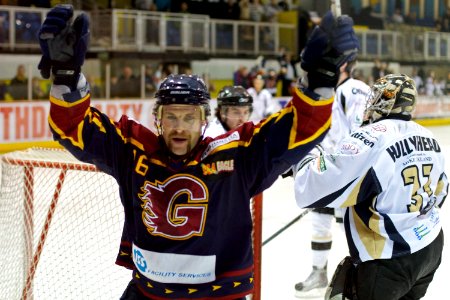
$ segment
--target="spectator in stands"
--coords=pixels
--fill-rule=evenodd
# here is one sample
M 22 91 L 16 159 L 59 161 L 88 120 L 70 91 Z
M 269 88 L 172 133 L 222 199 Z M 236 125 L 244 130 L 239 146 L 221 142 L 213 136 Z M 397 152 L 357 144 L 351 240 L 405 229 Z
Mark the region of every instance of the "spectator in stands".
M 285 0 L 280 0 L 278 1 L 278 5 L 281 9 L 281 11 L 289 11 L 290 7 L 289 9 L 289 5 L 287 1 Z
M 151 65 L 147 65 L 145 71 L 145 97 L 148 98 L 153 98 L 156 91 L 155 76 L 153 67 Z
M 297 60 L 293 60 L 291 53 L 282 48 L 280 51 L 281 55 L 278 59 L 280 66 L 280 70 L 279 77 L 281 81 L 282 85 L 281 96 L 290 96 L 291 92 L 292 84 L 295 83 L 298 76 L 295 67 Z
M 250 87 L 249 75 L 249 71 L 247 67 L 245 66 L 240 66 L 237 71 L 236 70 L 233 76 L 233 85 L 236 86 L 242 86 L 247 89 L 248 88 Z
M 264 80 L 261 75 L 257 75 L 253 80 L 253 86 L 247 89 L 248 93 L 252 96 L 253 100 L 253 111 L 250 120 L 256 123 L 281 109 L 280 105 L 277 101 L 273 99 L 271 94 L 264 86 Z
M 264 13 L 264 6 L 262 5 L 260 0 L 250 0 L 249 4 L 250 14 L 250 20 L 252 21 L 259 22 L 263 21 Z
M 444 90 L 444 95 L 450 95 L 450 72 L 448 72 L 447 75 L 447 77 L 445 81 Z
M 124 66 L 122 70 L 122 74 L 118 79 L 117 85 L 118 89 L 118 97 L 122 98 L 133 97 L 139 97 L 140 95 L 140 83 L 138 77 L 135 76 L 131 67 L 127 66 Z
M 49 94 L 48 90 L 43 87 L 39 78 L 37 77 L 33 77 L 32 80 L 32 99 L 34 100 L 38 100 L 47 99 L 49 98 Z
M 435 93 L 435 78 L 436 76 L 434 71 L 432 70 L 430 70 L 428 75 L 425 81 L 425 94 L 428 96 L 433 96 Z
M 17 67 L 17 71 L 15 77 L 11 79 L 10 84 L 8 88 L 8 92 L 12 99 L 17 100 L 24 100 L 28 98 L 28 79 L 26 76 L 26 70 L 25 66 L 21 64 Z
M 119 94 L 118 77 L 116 76 L 111 76 L 110 81 L 110 96 L 112 99 L 119 98 Z
M 1 81 L 0 82 L 0 101 L 6 101 L 7 86 L 6 86 L 5 82 Z
M 151 10 L 151 8 L 155 3 L 155 1 L 153 0 L 135 0 L 135 5 L 136 9 L 143 10 Z
M 94 77 L 95 76 L 89 75 L 87 75 L 87 80 L 89 84 L 90 90 L 91 95 L 98 99 L 99 98 L 104 98 L 104 96 L 101 88 Z
M 279 81 L 279 78 L 277 72 L 273 69 L 269 69 L 265 78 L 265 86 L 272 96 L 272 97 L 276 97 L 277 95 L 277 85 Z
M 416 84 L 416 88 L 418 92 L 418 94 L 424 94 L 424 80 L 422 76 L 420 76 L 419 71 L 416 67 L 413 67 L 411 74 L 411 78 L 415 81 Z
M 278 14 L 281 10 L 281 7 L 278 5 L 277 0 L 270 0 L 268 4 L 267 2 L 264 6 L 264 20 L 268 22 L 277 22 Z
M 238 1 L 236 0 L 225 0 L 221 2 L 221 7 L 220 12 L 222 13 L 220 16 L 221 19 L 238 20 L 239 20 L 240 16 L 240 6 Z
M 355 24 L 368 26 L 371 29 L 384 29 L 383 21 L 380 17 L 373 13 L 372 8 L 370 5 L 369 6 L 362 8 L 360 12 L 356 17 L 354 21 L 355 21 Z
M 445 32 L 450 32 L 450 8 L 447 8 L 447 10 L 445 14 L 440 18 L 440 31 Z
M 395 23 L 396 24 L 403 24 L 404 22 L 404 18 L 402 13 L 401 8 L 396 8 L 394 11 L 393 15 L 391 17 L 391 22 Z
M 250 20 L 250 5 L 249 0 L 240 0 L 239 4 L 240 8 L 240 20 L 242 20 L 246 21 Z
M 8 34 L 9 30 L 9 16 L 7 12 L 5 10 L 4 12 L 0 12 L 0 43 L 2 43 L 7 42 L 9 38 Z
M 416 11 L 410 11 L 409 14 L 406 15 L 405 20 L 405 24 L 411 25 L 415 26 L 418 25 L 417 20 L 417 15 Z

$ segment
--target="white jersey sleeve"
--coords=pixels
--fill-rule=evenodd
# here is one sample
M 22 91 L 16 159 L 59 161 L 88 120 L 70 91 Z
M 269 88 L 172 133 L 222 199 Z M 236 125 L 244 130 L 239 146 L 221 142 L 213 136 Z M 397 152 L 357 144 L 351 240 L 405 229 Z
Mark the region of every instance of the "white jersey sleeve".
M 416 252 L 430 244 L 437 236 L 441 228 L 439 210 L 447 195 L 449 184 L 444 170 L 445 164 L 444 155 L 439 144 L 433 137 L 431 132 L 413 121 L 391 120 L 384 120 L 361 128 L 353 132 L 339 143 L 337 152 L 333 154 L 326 154 L 311 162 L 297 173 L 295 180 L 295 195 L 298 205 L 302 207 L 345 207 L 344 223 L 351 256 L 362 261 L 396 257 Z
M 206 137 L 210 137 L 214 138 L 225 133 L 226 133 L 226 131 L 221 123 L 217 117 L 210 122 L 208 124 L 206 128 L 205 132 L 203 136 Z
M 365 106 L 370 87 L 362 81 L 353 78 L 349 78 L 338 86 L 332 108 L 332 124 L 328 133 L 321 144 L 325 151 L 333 153 L 338 142 L 352 131 L 360 127 L 362 123 Z

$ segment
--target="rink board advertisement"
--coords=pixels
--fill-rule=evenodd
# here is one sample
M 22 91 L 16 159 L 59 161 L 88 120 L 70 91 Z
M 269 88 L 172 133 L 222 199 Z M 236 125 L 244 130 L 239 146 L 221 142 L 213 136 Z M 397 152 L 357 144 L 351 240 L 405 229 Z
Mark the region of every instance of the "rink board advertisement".
M 48 124 L 48 117 L 50 106 L 50 101 L 18 101 L 16 102 L 6 102 L 0 103 L 0 152 L 2 151 L 1 146 L 6 144 L 23 143 L 43 142 L 52 140 L 52 136 Z M 116 121 L 124 114 L 150 128 L 154 128 L 154 119 L 152 115 L 154 100 L 116 100 L 112 101 L 102 100 L 97 101 L 92 101 L 92 106 L 107 114 L 110 118 Z
M 28 143 L 41 142 L 53 141 L 49 128 L 47 119 L 49 111 L 50 105 L 49 101 L 18 101 L 16 102 L 0 102 L 0 152 L 4 152 L 5 145 Z M 154 119 L 152 113 L 155 100 L 127 99 L 129 100 L 96 100 L 92 101 L 92 105 L 108 115 L 112 119 L 116 121 L 124 114 L 137 121 L 149 128 L 154 129 Z M 415 117 L 429 117 L 433 118 L 440 117 L 450 117 L 450 98 L 424 97 L 420 97 L 416 110 Z M 284 97 L 273 99 L 280 102 L 284 106 L 290 98 Z M 216 104 L 216 100 L 211 100 L 211 107 L 213 114 Z

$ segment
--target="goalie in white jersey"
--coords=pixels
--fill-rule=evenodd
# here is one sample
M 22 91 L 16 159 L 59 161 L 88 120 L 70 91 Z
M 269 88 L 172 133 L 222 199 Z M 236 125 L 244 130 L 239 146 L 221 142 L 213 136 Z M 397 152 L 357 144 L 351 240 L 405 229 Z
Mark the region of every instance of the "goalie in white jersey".
M 355 130 L 361 126 L 365 109 L 366 101 L 370 88 L 367 84 L 360 80 L 352 78 L 352 74 L 355 68 L 357 62 L 356 57 L 357 53 L 354 53 L 345 64 L 341 65 L 341 70 L 332 109 L 332 126 L 324 139 L 320 144 L 326 153 L 333 153 L 339 141 L 348 135 L 351 131 Z M 311 238 L 312 270 L 308 277 L 303 281 L 296 284 L 295 287 L 296 296 L 300 298 L 306 298 L 323 295 L 328 284 L 327 268 L 328 256 L 332 246 L 332 227 L 334 218 L 338 223 L 342 223 L 342 209 L 336 209 L 328 207 L 316 208 L 311 211 L 311 225 L 312 233 Z
M 252 103 L 253 105 L 253 98 L 243 86 L 226 86 L 219 91 L 217 99 L 217 105 L 215 117 L 208 125 L 204 134 L 204 137 L 215 137 L 223 134 L 238 127 L 249 120 L 253 110 Z
M 391 74 L 377 80 L 371 90 L 366 109 L 364 125 L 340 141 L 335 153 L 306 158 L 297 165 L 295 177 L 295 194 L 298 205 L 302 207 L 345 207 L 344 223 L 350 255 L 338 268 L 327 292 L 326 300 L 343 293 L 348 299 L 370 300 L 419 299 L 423 297 L 441 261 L 443 245 L 443 235 L 439 213 L 448 192 L 449 183 L 444 171 L 445 163 L 441 147 L 430 131 L 410 119 L 415 106 L 417 91 L 413 80 L 404 74 Z

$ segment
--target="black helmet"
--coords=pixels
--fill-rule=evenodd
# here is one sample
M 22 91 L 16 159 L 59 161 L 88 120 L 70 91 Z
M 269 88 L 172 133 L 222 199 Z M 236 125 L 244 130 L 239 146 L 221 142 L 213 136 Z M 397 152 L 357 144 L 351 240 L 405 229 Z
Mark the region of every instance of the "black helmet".
M 222 106 L 252 106 L 253 100 L 252 96 L 250 95 L 244 87 L 240 86 L 224 86 L 220 91 L 217 98 L 217 104 L 219 108 Z
M 414 80 L 403 74 L 390 74 L 378 79 L 372 86 L 366 106 L 365 119 L 370 123 L 375 122 L 381 118 L 387 116 L 410 119 L 415 108 L 416 102 L 417 92 Z
M 159 108 L 161 105 L 180 104 L 201 105 L 204 109 L 206 117 L 210 115 L 210 109 L 209 105 L 210 95 L 204 82 L 201 78 L 196 75 L 179 74 L 175 75 L 171 74 L 163 81 L 155 95 L 156 99 L 156 103 L 153 114 L 158 115 Z

